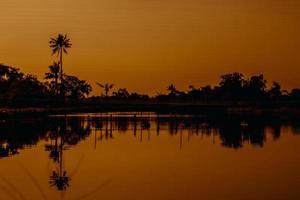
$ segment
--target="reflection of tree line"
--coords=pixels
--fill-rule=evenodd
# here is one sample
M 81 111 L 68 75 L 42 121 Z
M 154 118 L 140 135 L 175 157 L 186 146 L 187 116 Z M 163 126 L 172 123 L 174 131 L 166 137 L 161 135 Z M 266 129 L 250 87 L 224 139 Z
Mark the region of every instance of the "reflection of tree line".
M 124 133 L 132 133 L 134 137 L 138 138 L 141 143 L 144 136 L 147 140 L 151 140 L 151 133 L 155 132 L 158 137 L 162 131 L 166 131 L 172 136 L 179 136 L 180 142 L 179 146 L 182 148 L 183 142 L 183 137 L 187 137 L 187 142 L 189 142 L 192 136 L 211 136 L 213 144 L 218 136 L 223 146 L 231 148 L 241 148 L 245 142 L 262 148 L 266 141 L 266 127 L 275 140 L 281 136 L 281 125 L 290 125 L 294 129 L 294 133 L 300 133 L 300 124 L 295 120 L 285 122 L 278 119 L 254 120 L 254 118 L 243 120 L 230 118 L 226 118 L 210 120 L 199 117 L 183 117 L 175 116 L 171 117 L 149 116 L 138 117 L 135 115 L 132 117 L 114 117 L 110 115 L 82 117 L 69 117 L 51 118 L 44 120 L 13 121 L 3 122 L 0 123 L 0 157 L 6 157 L 15 155 L 23 148 L 34 145 L 40 140 L 46 140 L 45 150 L 49 153 L 49 158 L 54 166 L 49 175 L 49 184 L 53 187 L 60 191 L 67 189 L 72 178 L 73 172 L 68 173 L 64 165 L 64 152 L 86 138 L 92 133 L 94 133 L 95 149 L 98 141 L 114 139 L 113 135 L 117 132 L 121 134 Z
M 84 118 L 75 117 L 61 118 L 52 118 L 42 121 L 37 121 L 31 120 L 15 122 L 9 121 L 0 123 L 0 157 L 6 157 L 18 154 L 20 150 L 27 146 L 35 145 L 39 140 L 44 139 L 48 142 L 45 148 L 49 153 L 50 158 L 54 161 L 60 160 L 60 149 L 65 150 L 76 144 L 94 132 L 95 136 L 95 142 L 99 141 L 112 139 L 115 132 L 123 133 L 132 132 L 135 137 L 140 137 L 141 142 L 145 133 L 150 140 L 150 134 L 154 132 L 159 136 L 161 131 L 168 131 L 170 135 L 174 136 L 187 133 L 189 139 L 190 136 L 210 136 L 219 138 L 223 146 L 234 148 L 238 148 L 242 147 L 244 143 L 249 143 L 256 146 L 262 147 L 266 141 L 266 126 L 274 139 L 279 138 L 281 133 L 281 126 L 284 122 L 278 119 L 256 120 L 252 118 L 245 120 L 225 118 L 210 120 L 198 117 L 153 117 L 147 116 L 139 117 L 135 116 L 131 117 L 114 117 L 110 115 L 92 116 Z M 292 127 L 295 133 L 300 132 L 300 126 L 296 120 L 285 122 Z
M 45 134 L 46 130 L 45 124 L 42 122 L 37 123 L 33 121 L 27 120 L 28 121 L 17 122 L 19 123 L 10 122 L 6 122 L 4 121 L 0 122 L 0 158 L 5 157 L 12 156 L 19 153 L 19 150 L 23 149 L 25 147 L 29 147 L 36 144 Z
M 188 142 L 191 136 L 211 136 L 214 144 L 217 136 L 220 140 L 222 145 L 231 148 L 241 148 L 245 142 L 262 148 L 266 140 L 266 127 L 274 139 L 278 139 L 281 134 L 281 126 L 288 122 L 276 119 L 255 120 L 252 118 L 246 120 L 227 118 L 225 118 L 210 120 L 204 118 L 194 117 L 159 117 L 159 114 L 155 117 L 146 116 L 138 117 L 135 115 L 132 117 L 114 117 L 111 115 L 105 115 L 103 116 L 90 116 L 86 118 L 78 119 L 82 127 L 85 123 L 89 132 L 94 131 L 95 137 L 95 148 L 98 141 L 113 139 L 115 132 L 124 133 L 132 132 L 134 136 L 139 138 L 139 141 L 143 142 L 143 136 L 149 141 L 152 133 L 155 132 L 158 137 L 161 131 L 168 131 L 170 135 L 174 136 L 179 135 L 182 143 L 182 136 L 187 135 Z M 291 125 L 295 133 L 300 131 L 299 125 L 296 120 L 294 121 L 289 121 L 288 125 Z M 66 135 L 67 138 L 71 139 L 77 134 Z M 73 131 L 80 130 L 80 126 L 74 129 L 75 126 L 73 124 Z

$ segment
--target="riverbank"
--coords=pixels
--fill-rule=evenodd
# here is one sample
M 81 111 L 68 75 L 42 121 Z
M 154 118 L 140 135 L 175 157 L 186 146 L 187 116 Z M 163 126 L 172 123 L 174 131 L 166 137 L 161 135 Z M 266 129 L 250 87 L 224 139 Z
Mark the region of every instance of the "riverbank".
M 192 114 L 201 114 L 201 113 L 213 115 L 223 114 L 246 115 L 244 114 L 265 115 L 271 114 L 284 115 L 300 115 L 300 106 L 291 103 L 287 104 L 280 103 L 272 104 L 259 104 L 242 102 L 238 103 L 168 103 L 140 103 L 142 102 L 128 103 L 112 102 L 110 103 L 101 103 L 93 105 L 69 105 L 57 107 L 31 107 L 9 108 L 0 108 L 0 117 L 12 116 L 19 115 L 45 115 L 77 113 L 84 113 L 107 112 L 128 112 L 132 111 L 139 112 L 146 112 L 169 113 Z

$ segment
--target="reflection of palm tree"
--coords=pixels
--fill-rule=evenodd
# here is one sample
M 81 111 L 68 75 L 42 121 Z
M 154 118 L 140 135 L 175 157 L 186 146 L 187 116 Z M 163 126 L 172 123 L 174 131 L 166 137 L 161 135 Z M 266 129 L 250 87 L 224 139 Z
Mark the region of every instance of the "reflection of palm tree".
M 57 38 L 50 38 L 49 46 L 53 49 L 52 50 L 53 54 L 57 54 L 60 58 L 60 63 L 59 61 L 60 67 L 60 79 L 61 83 L 63 82 L 63 58 L 62 60 L 63 53 L 66 53 L 67 55 L 67 49 L 70 48 L 71 48 L 72 44 L 71 45 L 70 40 L 67 36 L 67 33 L 66 35 L 58 34 Z M 62 87 L 63 89 L 63 85 L 62 83 L 61 86 L 61 94 L 63 94 Z
M 59 160 L 60 155 L 59 157 L 59 151 L 57 137 L 55 139 L 55 143 L 54 145 L 50 144 L 51 145 L 46 145 L 46 150 L 50 151 L 50 153 L 49 157 L 52 159 L 53 159 L 54 162 L 58 162 Z
M 49 179 L 50 186 L 57 186 L 55 187 L 59 190 L 64 190 L 68 188 L 69 186 L 70 177 L 68 176 L 66 171 L 63 171 L 63 165 L 62 167 L 63 162 L 63 158 L 64 142 L 63 135 L 61 135 L 60 146 L 59 144 L 57 155 L 58 156 L 59 170 L 58 172 L 54 170 L 52 171 L 52 175 L 50 175 L 50 181 Z
M 67 175 L 67 173 L 65 170 L 61 175 L 61 170 L 58 174 L 56 171 L 53 171 L 51 177 L 50 175 L 50 180 L 49 182 L 51 187 L 56 186 L 58 190 L 63 190 L 67 189 L 68 186 L 69 188 L 69 183 L 70 179 Z
M 104 89 L 105 93 L 105 96 L 108 96 L 109 91 L 113 88 L 114 84 L 110 84 L 108 83 L 102 84 L 97 82 L 96 84 L 100 87 Z

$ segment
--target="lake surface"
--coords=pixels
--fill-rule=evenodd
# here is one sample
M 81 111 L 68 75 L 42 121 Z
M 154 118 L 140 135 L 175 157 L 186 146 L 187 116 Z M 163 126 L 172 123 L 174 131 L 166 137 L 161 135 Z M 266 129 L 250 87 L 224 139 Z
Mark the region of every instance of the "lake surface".
M 0 125 L 0 199 L 10 200 L 25 199 L 69 199 L 73 200 L 90 199 L 108 199 L 149 200 L 159 199 L 163 200 L 210 199 L 300 199 L 300 121 L 296 119 L 262 118 L 213 117 L 181 115 L 157 115 L 153 113 L 90 113 L 91 114 L 61 115 L 35 119 L 17 119 L 1 120 Z

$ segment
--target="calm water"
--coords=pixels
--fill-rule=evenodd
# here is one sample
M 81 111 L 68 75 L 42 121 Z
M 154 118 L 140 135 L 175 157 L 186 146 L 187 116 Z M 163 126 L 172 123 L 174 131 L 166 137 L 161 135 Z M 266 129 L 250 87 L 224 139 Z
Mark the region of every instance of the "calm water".
M 145 199 L 183 199 L 300 199 L 300 121 L 283 119 L 260 119 L 246 118 L 242 119 L 223 117 L 213 119 L 201 116 L 178 115 L 174 116 L 162 115 L 158 116 L 152 113 L 111 113 L 107 114 L 89 114 L 62 116 L 54 116 L 44 119 L 8 120 L 0 122 L 0 199 L 14 200 L 21 199 L 120 199 L 136 200 Z

